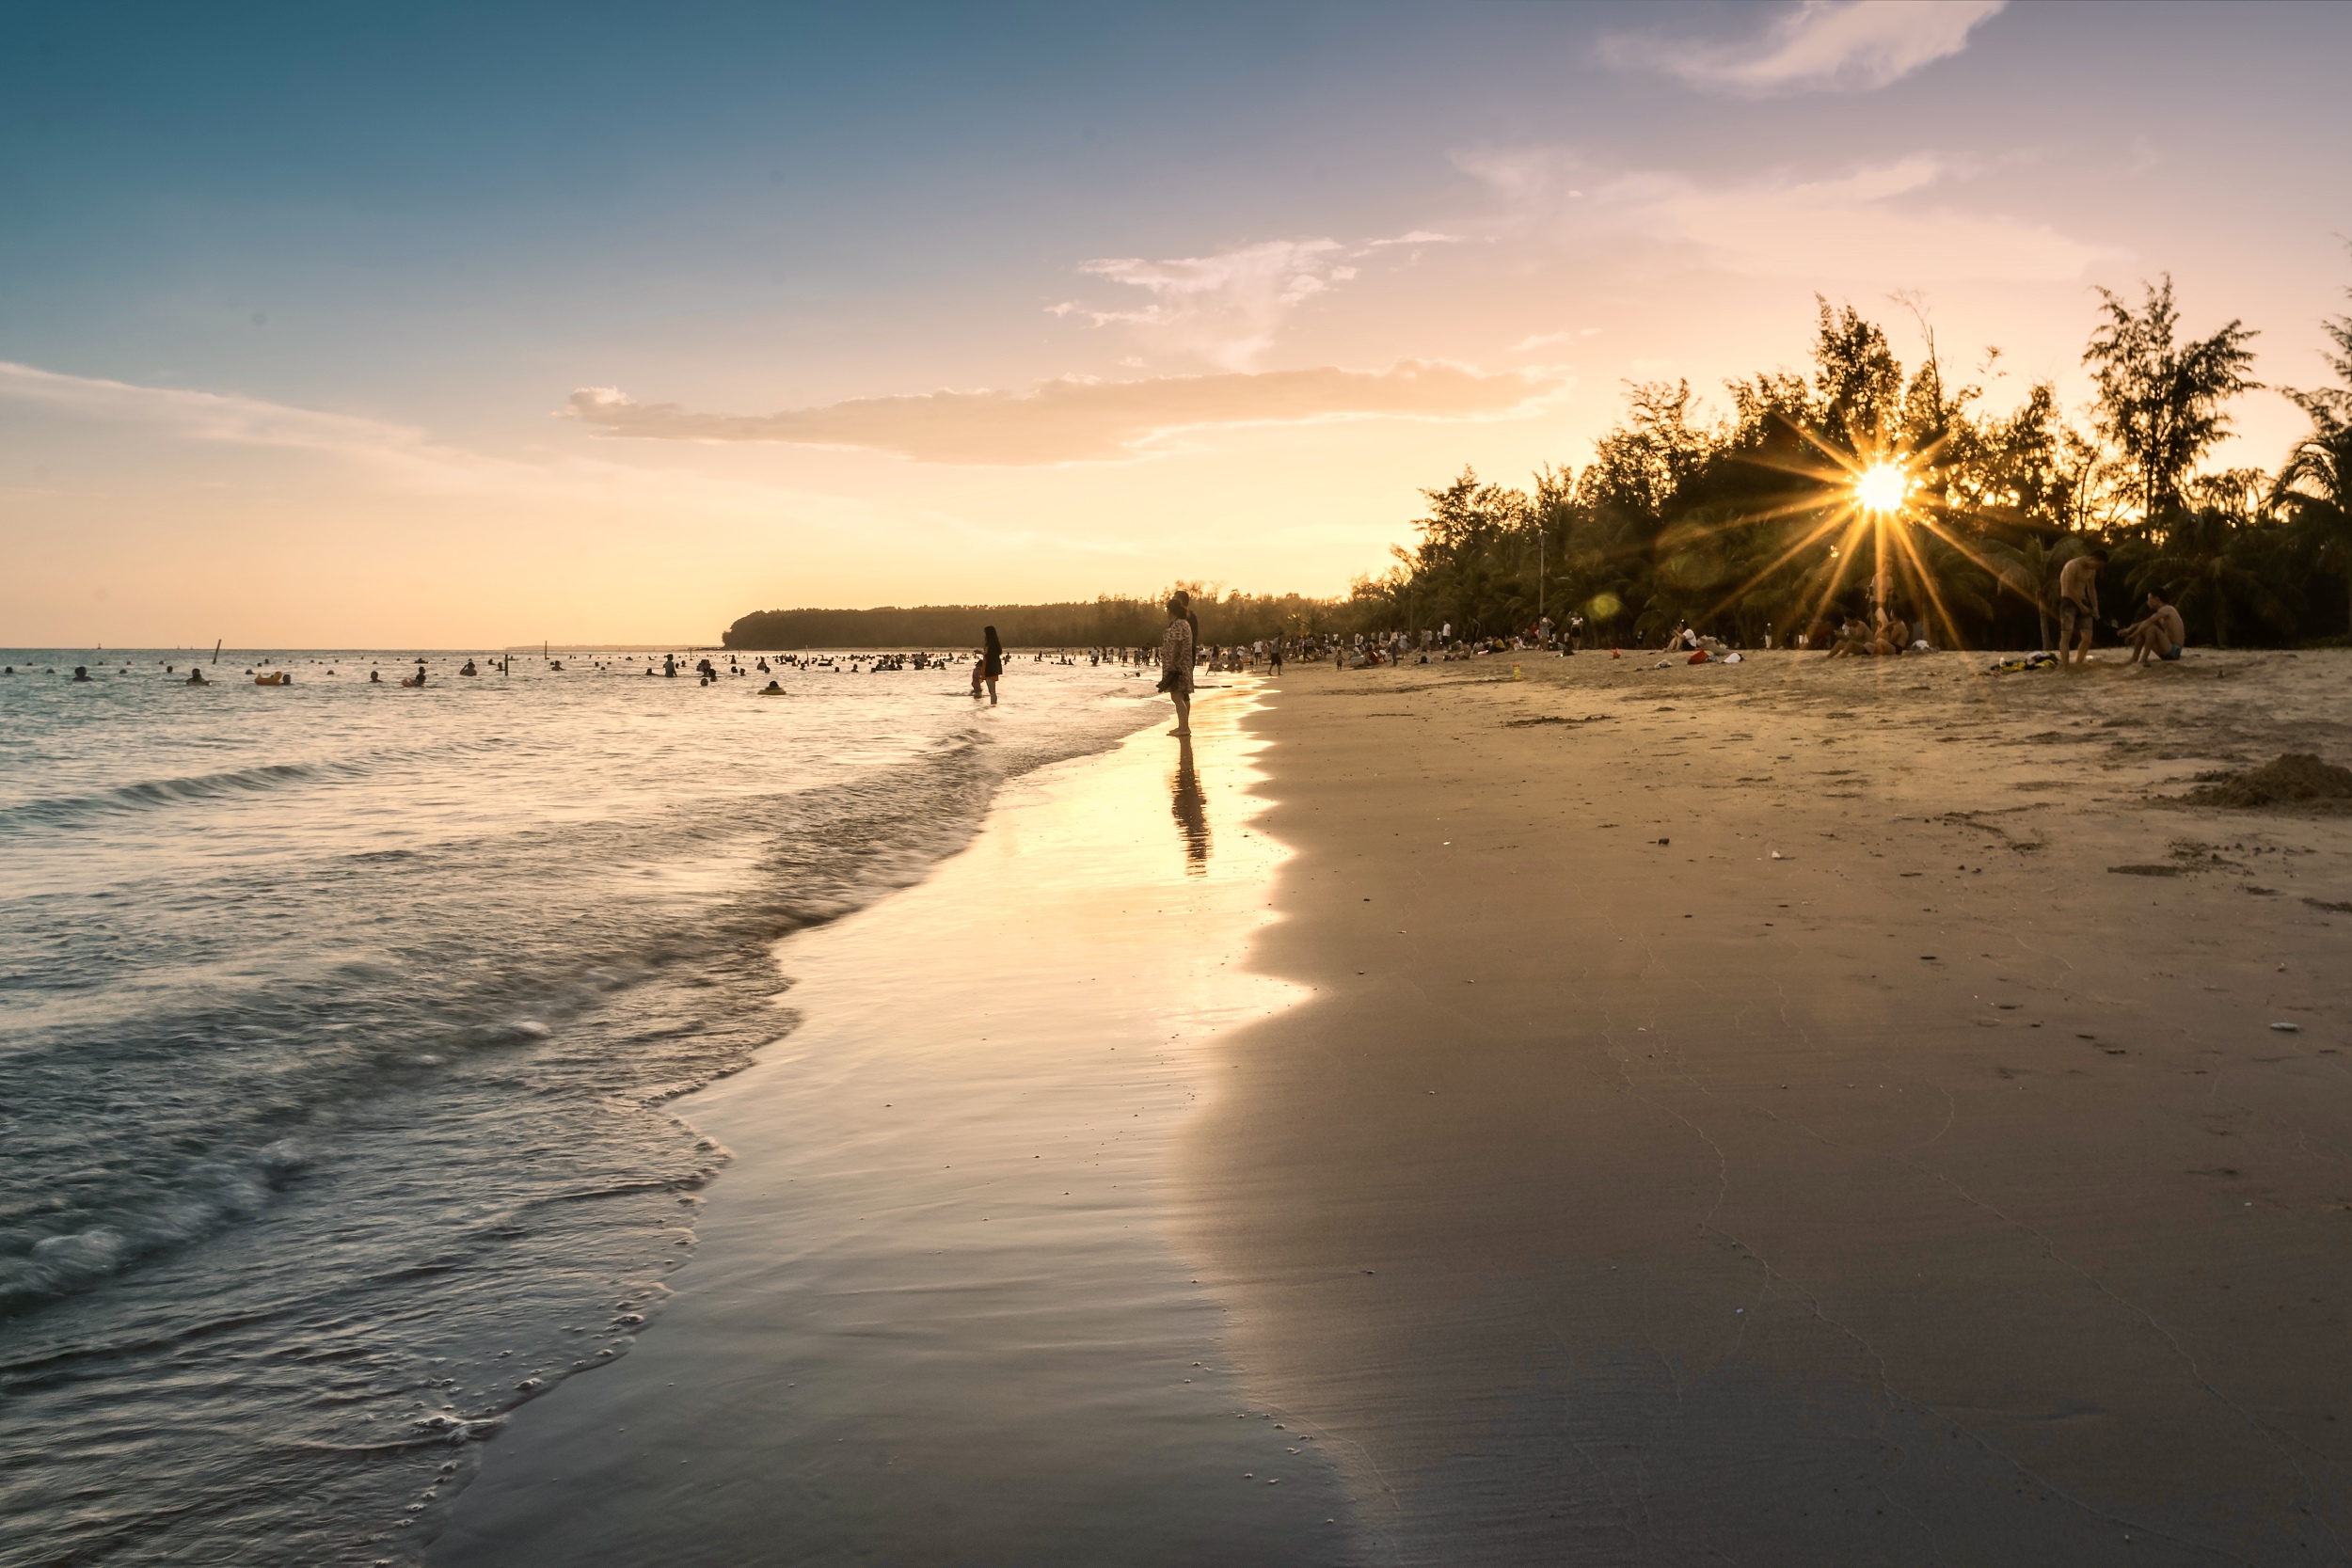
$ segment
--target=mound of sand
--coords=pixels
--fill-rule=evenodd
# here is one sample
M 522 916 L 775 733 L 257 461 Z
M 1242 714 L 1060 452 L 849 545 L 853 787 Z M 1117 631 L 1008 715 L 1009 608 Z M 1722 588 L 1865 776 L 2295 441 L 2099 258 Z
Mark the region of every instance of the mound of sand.
M 2225 776 L 2190 791 L 2183 800 L 2190 803 L 2246 809 L 2278 805 L 2327 806 L 2332 802 L 2352 802 L 2352 768 L 2325 764 L 2316 754 L 2287 752 L 2261 768 Z

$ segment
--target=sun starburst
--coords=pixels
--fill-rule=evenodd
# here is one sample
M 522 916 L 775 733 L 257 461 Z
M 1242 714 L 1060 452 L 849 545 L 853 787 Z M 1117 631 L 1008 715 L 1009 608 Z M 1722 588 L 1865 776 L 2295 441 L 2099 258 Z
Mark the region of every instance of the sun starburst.
M 1854 480 L 1855 499 L 1863 511 L 1881 514 L 1891 513 L 1899 509 L 1912 484 L 1911 477 L 1898 465 L 1882 462 L 1863 469 Z

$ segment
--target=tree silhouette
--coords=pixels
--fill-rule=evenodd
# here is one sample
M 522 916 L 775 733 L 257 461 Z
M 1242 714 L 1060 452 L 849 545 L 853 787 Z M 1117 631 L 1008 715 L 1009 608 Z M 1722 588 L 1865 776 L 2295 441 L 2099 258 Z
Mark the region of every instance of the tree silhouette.
M 2337 578 L 2346 588 L 2347 625 L 2352 625 L 2352 496 L 2346 493 L 2352 480 L 2352 317 L 2336 316 L 2321 324 L 2334 349 L 2322 354 L 2342 385 L 2312 390 L 2284 389 L 2284 394 L 2305 411 L 2312 427 L 2292 449 L 2271 491 L 2271 503 L 2286 515 L 2297 543 L 2320 573 Z
M 2144 307 L 2137 312 L 2114 292 L 2100 288 L 2106 320 L 2086 348 L 2082 362 L 2095 367 L 2099 425 L 2135 473 L 2142 526 L 2154 523 L 2182 501 L 2184 484 L 2200 457 L 2230 429 L 2225 405 L 2239 393 L 2260 387 L 2246 373 L 2254 356 L 2245 345 L 2255 334 L 2235 319 L 2210 337 L 2184 344 L 2176 341 L 2179 318 L 2169 274 L 2157 285 L 2145 285 Z

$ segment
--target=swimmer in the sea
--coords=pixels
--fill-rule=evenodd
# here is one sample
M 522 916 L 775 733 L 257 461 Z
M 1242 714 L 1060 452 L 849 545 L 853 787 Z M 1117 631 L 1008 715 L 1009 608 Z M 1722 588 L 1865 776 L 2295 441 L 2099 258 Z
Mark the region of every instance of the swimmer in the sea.
M 72 679 L 75 682 L 89 682 L 92 678 L 87 672 L 87 667 L 78 666 L 74 668 Z
M 200 669 L 192 668 L 191 673 L 184 684 L 191 686 L 206 686 L 210 684 L 204 677 Z

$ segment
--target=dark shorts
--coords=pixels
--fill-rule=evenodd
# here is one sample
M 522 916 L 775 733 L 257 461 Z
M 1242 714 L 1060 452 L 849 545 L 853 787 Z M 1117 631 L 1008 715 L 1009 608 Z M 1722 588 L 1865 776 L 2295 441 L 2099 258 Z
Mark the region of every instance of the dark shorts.
M 2183 644 L 2173 644 L 2169 651 L 2161 653 L 2158 657 L 2162 659 L 2168 661 L 2177 661 L 2182 657 L 2183 650 Z
M 2062 642 L 2071 641 L 2077 626 L 2086 630 L 2091 629 L 2095 623 L 2090 608 L 2071 599 L 2060 599 L 2059 615 Z

